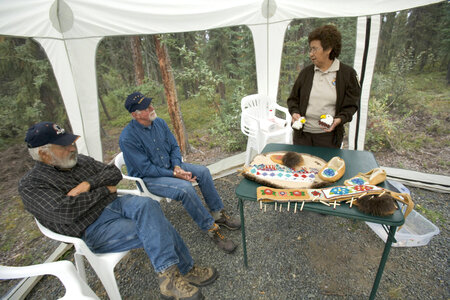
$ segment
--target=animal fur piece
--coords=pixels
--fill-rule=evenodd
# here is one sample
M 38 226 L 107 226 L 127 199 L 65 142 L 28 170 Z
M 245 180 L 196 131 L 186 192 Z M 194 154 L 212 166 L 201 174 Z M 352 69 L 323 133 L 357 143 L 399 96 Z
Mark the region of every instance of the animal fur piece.
M 301 154 L 294 152 L 287 152 L 283 155 L 282 160 L 282 164 L 292 169 L 298 170 L 300 167 L 303 163 L 304 162 L 302 157 Z
M 393 214 L 397 209 L 394 198 L 388 194 L 385 194 L 380 196 L 376 195 L 367 195 L 359 198 L 355 204 L 357 205 L 358 209 L 364 213 L 369 214 L 376 216 L 388 216 Z

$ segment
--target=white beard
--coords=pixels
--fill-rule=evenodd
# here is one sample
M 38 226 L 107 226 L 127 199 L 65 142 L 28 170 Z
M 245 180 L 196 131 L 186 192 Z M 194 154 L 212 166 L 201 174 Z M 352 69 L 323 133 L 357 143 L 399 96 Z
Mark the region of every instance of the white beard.
M 73 168 L 76 164 L 78 155 L 77 150 L 75 152 L 71 153 L 72 154 L 68 157 L 64 159 L 58 158 L 53 155 L 54 154 L 50 152 L 52 157 L 52 165 L 61 169 L 69 169 Z
M 156 111 L 154 111 L 150 114 L 149 115 L 149 119 L 152 123 L 157 117 Z

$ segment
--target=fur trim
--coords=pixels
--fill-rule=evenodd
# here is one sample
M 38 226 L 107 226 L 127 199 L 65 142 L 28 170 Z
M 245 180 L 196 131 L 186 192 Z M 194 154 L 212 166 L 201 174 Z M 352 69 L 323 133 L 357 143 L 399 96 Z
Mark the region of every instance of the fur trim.
M 299 168 L 304 162 L 303 158 L 301 155 L 301 154 L 294 152 L 288 152 L 284 154 L 282 158 L 282 164 L 292 169 L 299 169 Z
M 360 198 L 355 203 L 360 211 L 364 213 L 369 214 L 376 216 L 388 216 L 393 214 L 397 209 L 394 198 L 388 194 L 380 196 L 374 195 L 367 195 Z

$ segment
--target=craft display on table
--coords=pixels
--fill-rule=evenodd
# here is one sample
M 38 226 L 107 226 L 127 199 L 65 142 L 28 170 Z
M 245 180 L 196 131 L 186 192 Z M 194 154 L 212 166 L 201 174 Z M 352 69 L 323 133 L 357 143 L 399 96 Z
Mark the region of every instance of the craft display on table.
M 318 174 L 321 179 L 328 182 L 335 182 L 337 181 L 344 175 L 345 171 L 345 161 L 339 157 L 335 156 L 337 157 L 334 157 L 320 170 Z
M 293 129 L 300 130 L 306 122 L 306 119 L 303 117 L 301 117 L 298 119 L 294 122 L 293 121 L 292 127 Z
M 334 119 L 331 115 L 321 115 L 319 120 L 318 122 L 320 126 L 325 126 L 323 127 L 330 128 L 332 126 Z
M 257 155 L 249 165 L 242 168 L 241 174 L 248 179 L 252 180 L 264 185 L 279 188 L 318 188 L 327 185 L 329 182 L 323 180 L 316 174 L 326 165 L 326 161 L 318 157 L 309 154 L 283 151 L 279 152 L 271 152 Z
M 380 168 L 376 168 L 366 173 L 359 173 L 355 176 L 349 179 L 344 181 L 344 185 L 350 186 L 355 185 L 362 185 L 367 184 L 372 185 L 376 185 L 385 181 L 386 179 L 386 171 Z
M 398 193 L 373 185 L 355 185 L 353 186 L 337 186 L 320 189 L 279 189 L 263 186 L 257 187 L 257 199 L 260 203 L 260 209 L 268 210 L 265 204 L 275 202 L 275 210 L 281 211 L 284 203 L 286 206 L 286 210 L 290 211 L 291 201 L 293 204 L 295 214 L 297 211 L 297 205 L 301 203 L 300 211 L 302 211 L 305 202 L 319 202 L 327 206 L 331 206 L 335 209 L 342 201 L 346 201 L 350 207 L 355 206 L 364 213 L 376 216 L 385 216 L 392 215 L 397 208 L 396 200 L 404 203 L 407 207 L 404 215 L 405 219 L 412 210 L 414 206 L 411 196 L 407 193 Z

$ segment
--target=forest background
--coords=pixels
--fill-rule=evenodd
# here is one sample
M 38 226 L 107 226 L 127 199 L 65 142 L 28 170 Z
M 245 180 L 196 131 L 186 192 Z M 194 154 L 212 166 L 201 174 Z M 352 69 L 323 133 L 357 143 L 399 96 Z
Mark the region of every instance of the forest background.
M 244 26 L 203 31 L 149 36 L 129 36 L 104 38 L 97 51 L 97 71 L 98 91 L 101 110 L 101 124 L 103 134 L 112 127 L 124 127 L 129 120 L 129 115 L 122 105 L 127 94 L 137 90 L 153 98 L 158 114 L 169 122 L 162 75 L 155 49 L 155 41 L 159 40 L 167 50 L 173 75 L 189 144 L 194 147 L 200 143 L 199 138 L 206 136 L 210 147 L 220 147 L 226 151 L 244 151 L 246 138 L 240 131 L 240 101 L 242 97 L 257 92 L 254 51 L 251 32 Z M 450 55 L 450 7 L 447 1 L 434 5 L 383 15 L 375 73 L 372 86 L 366 142 L 366 149 L 373 151 L 393 151 L 402 154 L 434 148 L 449 147 L 448 142 L 436 144 L 434 137 L 448 134 Z M 41 120 L 51 120 L 70 128 L 60 93 L 49 62 L 39 45 L 30 39 L 0 37 L 0 100 L 2 107 L 0 114 L 0 149 L 22 142 L 24 133 L 29 126 Z M 345 63 L 352 65 L 355 51 L 356 18 L 296 20 L 290 24 L 285 37 L 278 94 L 278 104 L 285 106 L 287 97 L 300 70 L 309 63 L 307 35 L 315 27 L 329 23 L 335 24 L 342 33 L 343 41 L 342 55 L 338 58 Z M 411 126 L 420 126 L 419 132 L 411 130 Z M 440 161 L 441 167 L 448 167 L 448 162 Z
M 103 148 L 105 160 L 110 159 L 118 150 L 118 136 L 131 117 L 122 104 L 130 92 L 139 91 L 152 98 L 158 114 L 171 125 L 155 41 L 160 41 L 167 52 L 175 82 L 176 92 L 190 151 L 218 149 L 225 155 L 245 151 L 247 137 L 240 132 L 240 101 L 243 96 L 257 92 L 253 42 L 250 30 L 244 26 L 153 36 L 126 36 L 105 38 L 99 46 L 97 53 L 97 79 L 103 146 L 107 140 L 115 146 Z M 375 72 L 372 84 L 365 149 L 373 151 L 380 165 L 450 176 L 450 114 L 450 3 L 442 2 L 434 5 L 383 15 Z M 43 50 L 33 40 L 0 36 L 0 147 L 2 167 L 0 171 L 0 264 L 15 265 L 28 265 L 37 259 L 22 249 L 27 246 L 22 234 L 31 234 L 30 240 L 40 235 L 39 231 L 32 233 L 19 221 L 25 213 L 17 193 L 17 181 L 32 165 L 26 152 L 23 140 L 28 126 L 43 120 L 53 121 L 70 129 L 62 99 L 50 64 Z M 353 66 L 356 32 L 356 18 L 312 19 L 296 20 L 291 23 L 285 35 L 277 102 L 285 107 L 287 97 L 299 72 L 309 63 L 307 35 L 315 27 L 330 23 L 335 24 L 342 33 L 343 46 L 339 60 Z M 422 208 L 421 212 L 431 219 L 440 214 Z M 21 159 L 28 163 L 18 163 Z

